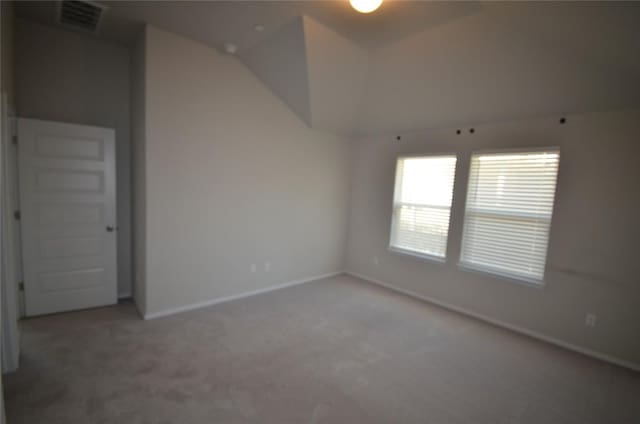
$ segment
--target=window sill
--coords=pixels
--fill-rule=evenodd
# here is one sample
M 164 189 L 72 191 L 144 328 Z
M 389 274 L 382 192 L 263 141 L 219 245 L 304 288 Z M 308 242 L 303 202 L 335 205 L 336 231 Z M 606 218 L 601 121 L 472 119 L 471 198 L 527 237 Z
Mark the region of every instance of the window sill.
M 413 251 L 391 246 L 389 246 L 388 251 L 395 254 L 403 256 L 407 256 L 425 262 L 443 265 L 446 261 L 446 258 L 444 258 L 427 254 L 422 254 L 418 252 Z
M 542 289 L 546 286 L 544 280 L 539 280 L 530 278 L 514 276 L 513 275 L 505 274 L 484 267 L 458 262 L 458 269 L 491 277 L 514 284 L 537 289 Z

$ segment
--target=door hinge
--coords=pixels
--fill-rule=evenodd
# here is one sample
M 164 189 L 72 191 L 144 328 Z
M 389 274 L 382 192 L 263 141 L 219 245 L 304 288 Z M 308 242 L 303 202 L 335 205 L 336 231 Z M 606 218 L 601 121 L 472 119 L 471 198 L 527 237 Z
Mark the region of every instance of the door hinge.
M 14 218 L 17 220 L 21 220 L 21 212 L 20 210 L 16 210 L 15 212 L 14 210 Z
M 18 286 L 19 290 L 20 291 L 24 291 L 24 282 L 19 282 Z

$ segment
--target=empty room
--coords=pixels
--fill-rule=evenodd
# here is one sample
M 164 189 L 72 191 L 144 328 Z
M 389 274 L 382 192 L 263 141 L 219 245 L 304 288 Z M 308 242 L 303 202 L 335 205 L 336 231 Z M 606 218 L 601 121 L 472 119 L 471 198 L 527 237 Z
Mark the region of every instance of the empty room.
M 327 0 L 323 1 L 1 1 L 0 243 L 0 422 L 12 424 L 398 423 L 461 424 L 640 424 L 640 2 Z

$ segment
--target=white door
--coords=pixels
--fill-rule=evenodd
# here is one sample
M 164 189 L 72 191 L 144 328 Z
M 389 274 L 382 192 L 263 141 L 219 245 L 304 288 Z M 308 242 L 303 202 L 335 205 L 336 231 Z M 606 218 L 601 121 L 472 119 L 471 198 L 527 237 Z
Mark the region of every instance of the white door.
M 116 240 L 115 161 L 114 151 L 115 131 L 110 129 L 28 119 L 18 119 L 19 175 L 26 315 L 31 316 L 113 304 L 117 303 Z

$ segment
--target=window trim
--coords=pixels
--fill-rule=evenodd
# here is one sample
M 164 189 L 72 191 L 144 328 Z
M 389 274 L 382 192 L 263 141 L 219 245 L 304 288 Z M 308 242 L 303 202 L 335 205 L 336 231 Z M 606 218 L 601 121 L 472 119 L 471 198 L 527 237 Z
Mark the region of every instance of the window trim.
M 529 278 L 499 271 L 489 267 L 486 267 L 464 263 L 459 261 L 456 266 L 463 271 L 493 278 L 497 280 L 530 288 L 538 289 L 541 290 L 545 288 L 547 283 L 544 279 L 540 280 L 533 278 Z
M 562 155 L 560 146 L 555 145 L 553 146 L 540 146 L 528 148 L 520 148 L 488 149 L 474 150 L 470 152 L 469 159 L 467 163 L 467 187 L 466 187 L 462 234 L 457 265 L 459 269 L 465 271 L 493 277 L 500 280 L 532 288 L 543 289 L 546 287 L 546 278 L 548 271 L 548 265 L 549 249 L 551 237 L 552 224 L 556 209 L 558 190 L 558 184 L 560 172 L 560 160 Z M 555 178 L 555 186 L 551 214 L 549 218 L 549 229 L 547 237 L 547 249 L 542 278 L 538 279 L 501 271 L 491 267 L 466 263 L 462 260 L 465 231 L 467 223 L 467 209 L 469 189 L 469 183 L 471 176 L 471 163 L 474 155 L 480 155 L 502 154 L 517 153 L 528 153 L 545 152 L 548 151 L 558 151 L 558 166 Z
M 487 149 L 471 150 L 469 158 L 470 161 L 473 155 L 484 154 L 498 154 L 521 153 L 530 153 L 543 152 L 555 150 L 559 152 L 561 148 L 557 145 L 553 145 L 549 146 L 545 145 L 545 146 L 524 147 L 512 148 L 503 148 Z
M 436 264 L 443 265 L 447 262 L 447 257 L 441 257 L 407 249 L 400 248 L 389 244 L 387 250 L 392 253 L 397 255 L 410 257 L 421 261 Z
M 453 213 L 453 207 L 458 167 L 460 163 L 458 153 L 449 151 L 451 152 L 446 152 L 428 153 L 430 152 L 416 153 L 400 154 L 395 157 L 395 163 L 393 169 L 393 187 L 391 195 L 389 227 L 387 251 L 402 256 L 413 258 L 425 262 L 441 265 L 447 263 L 449 255 L 447 254 L 449 250 L 449 239 L 451 232 L 451 217 Z M 405 249 L 392 245 L 392 239 L 394 224 L 394 217 L 396 206 L 395 197 L 397 185 L 397 179 L 398 165 L 400 160 L 407 159 L 429 157 L 446 157 L 449 156 L 454 157 L 455 161 L 452 190 L 452 200 L 449 209 L 449 225 L 447 233 L 447 240 L 445 246 L 445 253 L 444 257 Z

